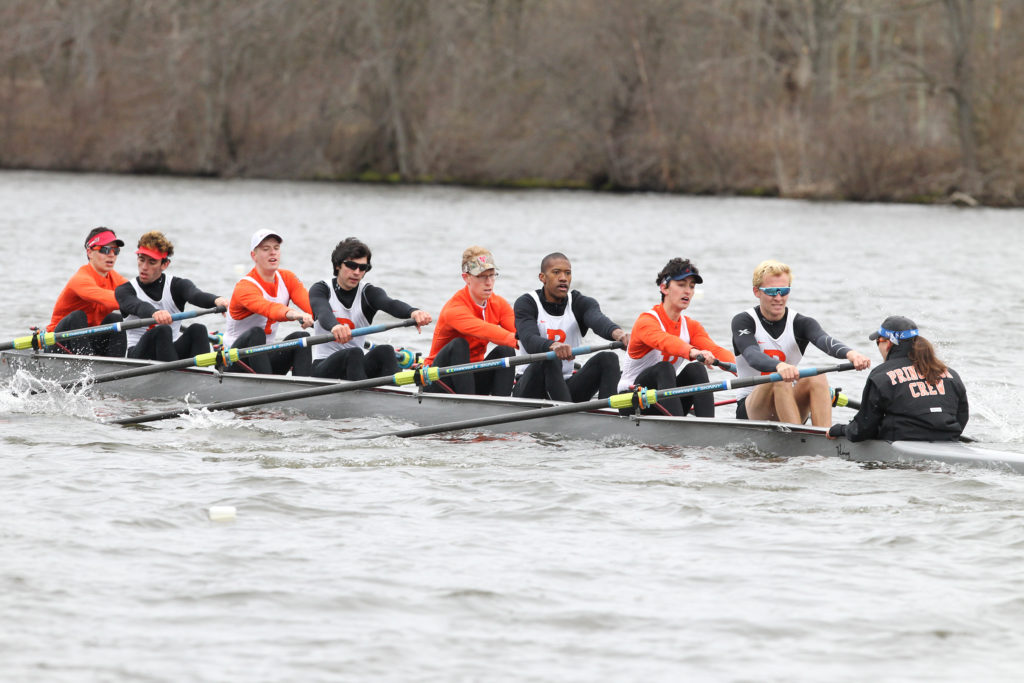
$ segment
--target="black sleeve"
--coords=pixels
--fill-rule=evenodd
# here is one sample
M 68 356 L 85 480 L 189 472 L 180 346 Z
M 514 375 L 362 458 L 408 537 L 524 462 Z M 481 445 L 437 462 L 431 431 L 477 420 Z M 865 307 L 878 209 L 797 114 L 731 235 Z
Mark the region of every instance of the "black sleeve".
M 387 295 L 386 291 L 379 287 L 368 284 L 364 288 L 363 293 L 362 310 L 368 321 L 372 321 L 376 311 L 381 310 L 398 319 L 409 319 L 415 308 L 405 302 L 391 298 Z
M 200 308 L 210 308 L 216 306 L 215 302 L 217 295 L 205 292 L 197 288 L 192 281 L 184 278 L 174 277 L 171 282 L 171 293 L 173 301 L 178 309 L 184 311 L 184 306 L 186 302 Z
M 613 342 L 612 332 L 622 327 L 615 323 L 602 312 L 596 299 L 582 295 L 574 289 L 572 311 L 580 328 L 581 336 L 586 335 L 588 330 L 592 330 L 599 336 Z
M 338 322 L 330 305 L 329 298 L 330 293 L 325 282 L 318 281 L 308 289 L 311 311 L 317 323 L 324 329 L 330 331 Z
M 798 313 L 794 318 L 793 325 L 794 334 L 797 340 L 805 343 L 801 348 L 805 347 L 806 341 L 811 343 L 826 354 L 839 359 L 845 359 L 847 354 L 852 350 L 849 346 L 827 334 L 816 320 Z
M 150 318 L 158 310 L 152 305 L 139 299 L 134 288 L 130 282 L 126 282 L 115 289 L 115 297 L 123 315 L 134 315 L 140 318 Z
M 548 351 L 554 342 L 541 335 L 537 321 L 539 312 L 533 297 L 528 294 L 523 294 L 516 301 L 513 308 L 515 318 L 516 334 L 522 347 L 528 353 L 540 353 Z
M 747 312 L 743 312 L 734 316 L 732 323 L 732 337 L 735 356 L 742 356 L 753 368 L 763 372 L 774 372 L 780 361 L 767 355 L 762 352 L 754 334 L 755 324 L 751 315 Z
M 961 428 L 961 434 L 966 427 L 969 420 L 969 405 L 965 387 L 958 373 L 951 369 L 949 370 L 956 380 L 956 390 L 958 394 L 959 402 L 956 419 Z
M 874 383 L 870 379 L 865 385 L 861 400 L 861 407 L 850 423 L 846 425 L 845 436 L 851 441 L 862 441 L 868 439 L 877 438 L 879 427 L 885 411 L 881 395 Z

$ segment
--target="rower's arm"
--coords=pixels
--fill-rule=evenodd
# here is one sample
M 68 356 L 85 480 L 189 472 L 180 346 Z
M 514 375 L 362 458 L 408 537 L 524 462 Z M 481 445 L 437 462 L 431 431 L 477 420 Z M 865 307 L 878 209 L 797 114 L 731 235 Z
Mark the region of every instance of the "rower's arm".
M 615 340 L 614 332 L 622 327 L 605 315 L 596 299 L 574 292 L 572 311 L 581 330 L 581 334 L 585 335 L 588 329 L 593 331 L 600 337 L 613 341 Z
M 516 334 L 522 347 L 529 353 L 541 353 L 549 350 L 553 342 L 540 334 L 539 327 L 537 321 L 539 313 L 533 297 L 528 294 L 524 294 L 517 299 L 514 305 L 514 311 Z
M 338 322 L 330 305 L 329 298 L 330 294 L 326 284 L 322 282 L 316 282 L 308 289 L 310 306 L 315 320 L 326 330 L 331 330 Z
M 844 436 L 851 441 L 862 441 L 868 439 L 877 438 L 881 421 L 884 415 L 884 408 L 881 404 L 881 396 L 874 384 L 869 380 L 865 385 L 861 400 L 861 406 L 854 418 L 846 425 L 833 425 L 828 434 L 833 437 Z
M 733 317 L 732 324 L 732 336 L 735 356 L 741 356 L 755 369 L 761 372 L 774 372 L 780 363 L 777 358 L 773 358 L 762 352 L 754 334 L 756 328 L 753 319 L 749 313 L 743 312 Z
M 186 278 L 174 277 L 171 281 L 171 293 L 173 301 L 179 310 L 184 311 L 186 303 L 190 303 L 199 308 L 211 308 L 217 305 L 216 301 L 219 297 L 215 294 L 209 293 L 201 290 L 190 280 Z
M 794 318 L 793 325 L 794 335 L 798 340 L 807 340 L 820 350 L 830 356 L 841 359 L 846 359 L 852 348 L 826 333 L 818 322 L 814 319 L 798 313 Z
M 137 295 L 133 286 L 128 282 L 117 287 L 114 292 L 118 306 L 124 315 L 135 315 L 140 318 L 149 318 L 158 310 L 150 304 L 141 300 Z
M 381 288 L 367 283 L 363 291 L 363 299 L 360 303 L 367 320 L 372 321 L 375 313 L 379 310 L 399 319 L 407 319 L 411 317 L 415 308 L 403 301 L 392 298 Z

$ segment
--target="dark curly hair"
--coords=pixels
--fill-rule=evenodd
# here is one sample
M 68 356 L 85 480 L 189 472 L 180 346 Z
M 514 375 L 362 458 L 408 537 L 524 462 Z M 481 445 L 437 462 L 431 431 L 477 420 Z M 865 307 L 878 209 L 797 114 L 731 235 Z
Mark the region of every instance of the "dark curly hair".
M 347 237 L 336 245 L 331 257 L 334 274 L 337 275 L 343 262 L 353 258 L 360 258 L 366 256 L 368 265 L 372 258 L 372 253 L 370 249 L 366 244 L 354 237 Z
M 688 271 L 694 275 L 698 276 L 698 280 L 702 279 L 699 275 L 699 269 L 687 259 L 677 257 L 671 259 L 660 271 L 656 279 L 656 284 L 660 286 L 661 284 L 665 283 L 666 279 Z M 664 294 L 661 299 L 664 300 Z

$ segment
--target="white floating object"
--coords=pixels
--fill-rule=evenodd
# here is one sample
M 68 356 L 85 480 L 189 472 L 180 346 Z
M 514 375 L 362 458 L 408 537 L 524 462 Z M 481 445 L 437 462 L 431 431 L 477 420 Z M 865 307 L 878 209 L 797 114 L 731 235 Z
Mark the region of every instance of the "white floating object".
M 212 506 L 208 509 L 209 519 L 212 521 L 218 522 L 227 521 L 232 521 L 236 519 L 236 508 L 233 506 Z

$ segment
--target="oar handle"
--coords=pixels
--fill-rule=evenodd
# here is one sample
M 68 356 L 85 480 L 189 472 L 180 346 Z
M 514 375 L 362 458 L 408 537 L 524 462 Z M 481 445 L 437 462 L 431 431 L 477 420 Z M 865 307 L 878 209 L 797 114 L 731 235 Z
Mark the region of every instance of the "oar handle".
M 258 346 L 241 348 L 230 348 L 223 351 L 225 361 L 232 364 L 243 358 L 276 350 L 301 347 L 307 347 L 334 341 L 334 337 L 331 333 L 322 335 L 302 337 Z M 352 337 L 363 336 L 402 327 L 416 326 L 416 321 L 412 318 L 403 320 L 356 328 L 351 331 Z
M 27 349 L 31 348 L 42 349 L 55 346 L 62 341 L 79 337 L 113 333 L 143 327 L 148 327 L 158 323 L 154 318 L 146 318 L 110 323 L 103 325 L 60 332 L 46 332 L 20 337 L 12 341 L 0 344 L 0 350 L 21 349 Z M 171 314 L 172 321 L 182 320 L 212 313 L 222 313 L 227 310 L 223 305 L 210 308 L 192 310 Z
M 717 391 L 783 380 L 777 372 L 767 375 L 744 379 L 723 381 L 662 390 L 642 390 L 614 395 L 608 398 L 528 410 L 502 415 L 409 429 L 364 437 L 370 439 L 386 436 L 409 437 L 529 420 L 604 408 L 630 409 L 636 404 L 642 408 L 655 403 L 662 399 L 680 395 Z M 799 376 L 804 377 L 830 372 L 853 369 L 852 362 L 838 365 L 816 368 L 802 368 Z
M 129 425 L 168 419 L 195 410 L 230 410 L 272 403 L 279 403 L 331 394 L 391 385 L 398 386 L 429 383 L 437 380 L 441 371 L 452 371 L 446 374 L 469 373 L 496 367 L 503 367 L 557 358 L 553 352 L 548 352 L 440 368 L 431 367 L 404 371 L 388 376 L 326 385 L 265 396 L 219 402 L 193 408 L 185 407 L 141 416 L 122 418 L 109 421 L 113 424 Z M 573 348 L 573 355 L 584 355 L 597 351 L 625 347 L 620 341 L 605 344 L 582 346 Z
M 426 385 L 448 376 L 467 373 L 496 368 L 509 368 L 525 364 L 548 360 L 557 360 L 557 355 L 553 350 L 539 353 L 505 357 L 452 366 L 440 367 L 430 366 L 395 375 L 395 383 L 400 386 L 416 383 Z M 613 349 L 625 349 L 624 345 L 620 340 L 601 344 L 591 345 L 583 345 L 571 348 L 571 355 L 578 356 Z

